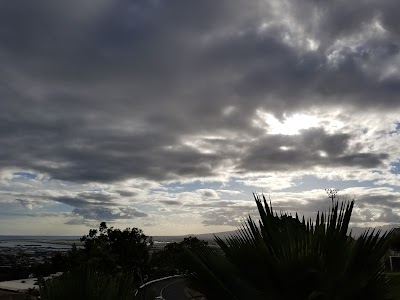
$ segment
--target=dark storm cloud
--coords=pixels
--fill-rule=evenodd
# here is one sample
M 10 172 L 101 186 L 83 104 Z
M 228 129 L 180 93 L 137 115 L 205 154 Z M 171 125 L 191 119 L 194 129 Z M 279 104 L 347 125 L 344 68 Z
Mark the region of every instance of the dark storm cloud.
M 374 21 L 379 21 L 384 28 L 391 34 L 398 35 L 400 22 L 394 11 L 398 8 L 398 2 L 394 0 L 373 1 L 365 0 L 354 0 L 350 6 L 344 1 L 306 1 L 298 2 L 292 1 L 290 5 L 284 8 L 291 8 L 289 13 L 298 23 L 303 25 L 310 33 L 319 38 L 324 39 L 324 43 L 328 46 L 335 40 L 357 34 Z
M 390 64 L 399 53 L 399 22 L 394 12 L 399 5 L 394 1 L 356 1 L 350 6 L 342 1 L 319 2 L 315 1 L 289 1 L 283 12 L 280 2 L 270 5 L 261 1 L 114 1 L 102 0 L 95 5 L 90 1 L 73 1 L 67 4 L 45 0 L 28 3 L 6 1 L 0 4 L 0 117 L 0 168 L 15 167 L 49 174 L 54 179 L 83 182 L 109 182 L 133 178 L 168 180 L 217 176 L 220 168 L 234 162 L 240 172 L 291 169 L 304 169 L 316 166 L 348 166 L 368 168 L 379 166 L 388 156 L 384 153 L 358 153 L 348 148 L 349 136 L 343 134 L 328 134 L 322 131 L 305 131 L 294 137 L 273 136 L 262 138 L 260 130 L 252 126 L 255 110 L 261 109 L 279 116 L 301 109 L 342 105 L 351 109 L 376 107 L 378 98 L 382 112 L 399 106 L 400 80 L 393 76 L 381 76 L 385 64 Z M 207 153 L 185 143 L 185 138 L 196 135 L 221 134 L 231 132 L 258 142 L 249 146 L 245 155 L 239 150 L 242 142 L 231 140 L 219 141 L 224 150 Z M 320 48 L 310 52 L 299 42 L 288 43 L 283 37 L 287 34 L 299 39 L 312 38 L 320 43 Z M 388 33 L 378 37 L 362 33 L 356 42 L 351 40 L 376 20 Z M 88 199 L 81 195 L 77 198 L 58 198 L 53 200 L 80 208 Z M 281 21 L 288 18 L 301 33 L 295 32 Z M 348 40 L 346 47 L 339 47 L 334 43 L 339 39 Z M 291 146 L 295 150 L 281 151 L 279 146 Z M 329 156 L 322 158 L 318 151 L 325 151 Z M 223 113 L 228 106 L 233 108 L 230 113 Z M 262 30 L 262 23 L 271 24 Z M 104 203 L 112 199 L 97 199 Z
M 243 170 L 252 171 L 263 171 L 292 170 L 308 168 L 315 166 L 330 166 L 334 167 L 353 166 L 368 168 L 376 167 L 382 164 L 383 160 L 388 158 L 388 155 L 384 153 L 358 153 L 348 147 L 350 136 L 347 134 L 328 134 L 323 129 L 317 128 L 311 128 L 313 129 L 303 130 L 300 135 L 270 135 L 261 139 L 248 148 L 239 168 Z
M 121 134 L 117 132 L 85 132 L 77 127 L 74 138 L 69 133 L 57 135 L 58 131 L 56 127 L 53 132 L 49 133 L 37 130 L 26 136 L 23 135 L 15 139 L 9 134 L 2 135 L 4 148 L 2 149 L 4 160 L 0 158 L 0 162 L 4 165 L 11 165 L 22 168 L 27 168 L 50 174 L 55 179 L 75 181 L 97 181 L 101 182 L 114 181 L 134 176 L 159 180 L 164 179 L 172 179 L 182 177 L 209 176 L 213 174 L 213 167 L 218 166 L 221 158 L 216 155 L 199 153 L 199 151 L 189 147 L 174 150 L 162 149 L 167 145 L 174 142 L 174 138 L 168 139 L 165 135 L 157 134 L 138 135 L 133 132 L 129 134 Z

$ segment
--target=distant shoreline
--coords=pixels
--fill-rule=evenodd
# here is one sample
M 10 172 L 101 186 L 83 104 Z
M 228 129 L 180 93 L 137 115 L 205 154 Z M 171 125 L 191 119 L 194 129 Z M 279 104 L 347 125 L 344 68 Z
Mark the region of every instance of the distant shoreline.
M 6 245 L 10 248 L 10 244 L 16 246 L 20 246 L 22 245 L 28 247 L 47 247 L 44 245 L 52 245 L 67 246 L 69 249 L 74 244 L 79 247 L 82 246 L 82 243 L 79 236 L 0 236 L 0 247 L 4 247 Z
M 60 236 L 42 235 L 0 235 L 0 240 L 48 240 L 78 240 L 83 236 Z

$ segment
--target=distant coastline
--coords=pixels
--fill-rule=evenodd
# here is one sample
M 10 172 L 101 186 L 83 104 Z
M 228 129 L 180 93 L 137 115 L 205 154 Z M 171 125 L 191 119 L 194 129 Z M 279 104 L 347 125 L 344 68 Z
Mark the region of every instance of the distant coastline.
M 83 244 L 80 241 L 80 236 L 32 236 L 20 235 L 22 236 L 14 235 L 0 235 L 0 247 L 21 247 L 32 248 L 36 247 L 40 248 L 57 249 L 71 249 L 72 245 L 75 244 L 79 247 Z
M 39 236 L 35 235 L 0 235 L 0 240 L 78 240 L 83 236 L 48 236 L 44 235 Z

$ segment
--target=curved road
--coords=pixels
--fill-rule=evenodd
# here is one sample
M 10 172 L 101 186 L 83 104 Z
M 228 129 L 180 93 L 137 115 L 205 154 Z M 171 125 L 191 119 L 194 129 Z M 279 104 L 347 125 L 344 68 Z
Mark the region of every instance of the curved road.
M 149 285 L 142 291 L 142 296 L 138 299 L 143 299 L 154 300 L 158 296 L 162 296 L 166 300 L 188 300 L 188 297 L 185 296 L 185 289 L 186 287 L 184 283 L 184 279 L 178 277 L 176 278 L 172 278 L 156 282 Z
M 166 300 L 188 300 L 188 298 L 185 294 L 184 292 L 186 287 L 182 278 L 175 278 L 169 282 L 165 282 L 165 284 L 162 289 L 161 288 L 160 295 Z
M 188 299 L 197 300 L 201 300 L 206 299 L 203 295 L 191 289 L 186 287 L 184 279 L 180 277 L 173 278 L 167 279 L 152 283 L 148 285 L 143 289 L 141 291 L 139 298 L 141 300 L 152 300 L 156 299 L 161 296 L 165 300 L 190 300 Z

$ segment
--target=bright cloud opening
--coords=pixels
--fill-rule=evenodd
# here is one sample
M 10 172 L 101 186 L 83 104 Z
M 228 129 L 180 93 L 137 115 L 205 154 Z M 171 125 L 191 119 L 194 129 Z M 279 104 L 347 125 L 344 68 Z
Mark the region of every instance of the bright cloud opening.
M 304 129 L 308 129 L 313 127 L 317 127 L 321 121 L 317 117 L 303 114 L 294 114 L 293 116 L 285 118 L 282 122 L 270 114 L 265 114 L 265 120 L 268 125 L 268 130 L 270 134 L 275 134 L 294 135 L 299 134 L 300 131 Z

